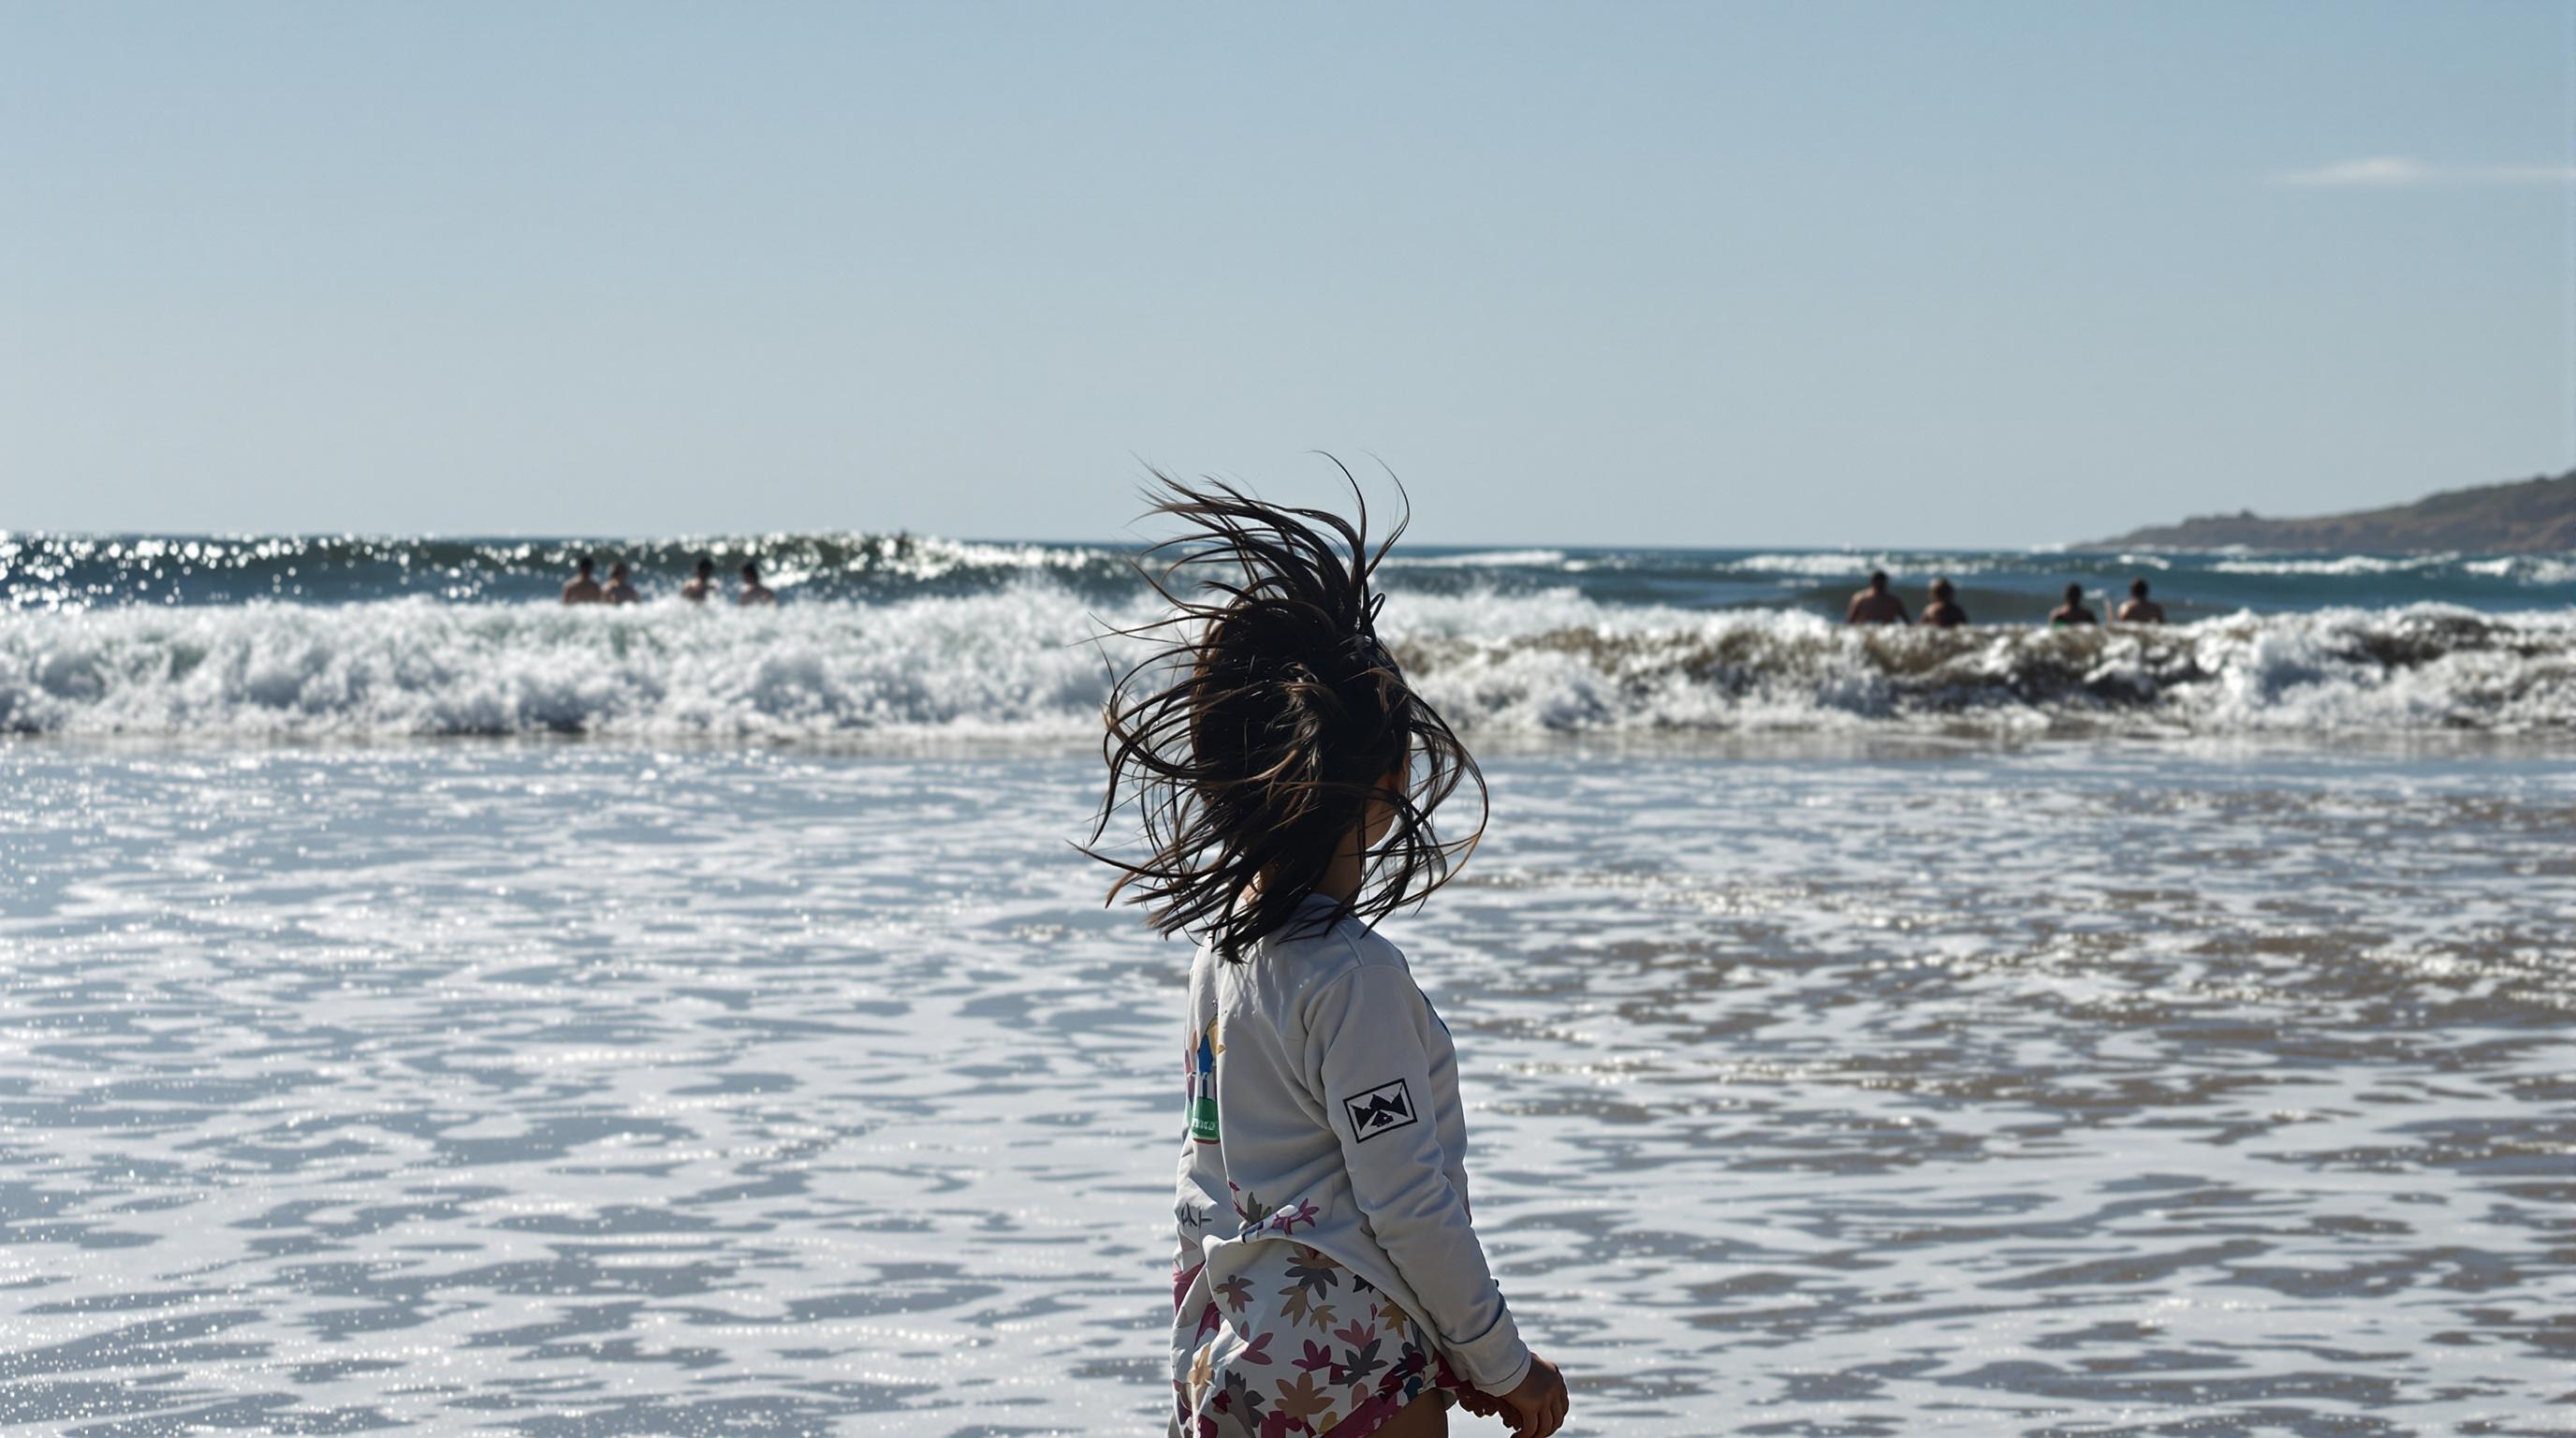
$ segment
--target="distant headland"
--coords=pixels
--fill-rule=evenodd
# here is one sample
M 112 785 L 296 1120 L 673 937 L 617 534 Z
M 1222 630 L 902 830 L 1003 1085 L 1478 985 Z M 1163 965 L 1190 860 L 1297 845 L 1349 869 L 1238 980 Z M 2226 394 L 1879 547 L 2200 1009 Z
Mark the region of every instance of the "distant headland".
M 2309 518 L 2264 518 L 2253 514 L 2192 516 L 2178 524 L 2142 528 L 2114 538 L 2090 542 L 2078 548 L 2157 547 L 2200 550 L 2238 546 L 2270 550 L 2364 553 L 2459 552 L 2504 554 L 2576 551 L 2576 470 L 2565 474 L 2440 492 L 2408 505 Z

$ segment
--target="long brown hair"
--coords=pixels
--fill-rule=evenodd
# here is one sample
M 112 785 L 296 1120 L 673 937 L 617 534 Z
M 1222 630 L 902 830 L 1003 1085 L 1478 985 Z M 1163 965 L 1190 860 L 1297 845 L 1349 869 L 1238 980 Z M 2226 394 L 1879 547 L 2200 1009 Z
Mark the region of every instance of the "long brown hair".
M 1360 890 L 1317 922 L 1352 914 L 1370 924 L 1444 885 L 1484 832 L 1487 795 L 1477 764 L 1447 723 L 1411 689 L 1374 627 L 1385 596 L 1371 593 L 1369 580 L 1409 521 L 1409 510 L 1371 550 L 1365 499 L 1347 468 L 1334 461 L 1354 490 L 1356 520 L 1323 510 L 1270 505 L 1221 480 L 1192 485 L 1154 471 L 1152 514 L 1182 521 L 1183 533 L 1145 549 L 1135 567 L 1173 611 L 1167 618 L 1116 634 L 1159 640 L 1164 646 L 1117 676 L 1105 708 L 1108 783 L 1091 843 L 1096 846 L 1122 806 L 1135 804 L 1149 855 L 1133 862 L 1084 848 L 1121 871 L 1107 897 L 1144 905 L 1156 931 L 1202 933 L 1229 960 L 1291 922 L 1376 798 L 1391 810 L 1389 830 L 1368 856 Z M 1463 785 L 1472 783 L 1480 811 L 1475 831 L 1457 842 L 1440 839 L 1431 812 Z

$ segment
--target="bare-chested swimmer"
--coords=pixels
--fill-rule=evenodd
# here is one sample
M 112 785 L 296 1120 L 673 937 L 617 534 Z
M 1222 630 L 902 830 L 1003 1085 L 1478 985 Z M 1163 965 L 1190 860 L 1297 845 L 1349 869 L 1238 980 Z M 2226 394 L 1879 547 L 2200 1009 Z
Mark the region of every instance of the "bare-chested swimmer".
M 1846 622 L 1854 625 L 1905 624 L 1910 620 L 1904 604 L 1889 590 L 1889 576 L 1883 571 L 1873 571 L 1869 577 L 1868 587 L 1853 596 L 1847 609 Z
M 2150 585 L 2144 577 L 2134 578 L 2129 587 L 2130 598 L 2120 607 L 2115 616 L 2118 623 L 2163 624 L 2167 620 L 2161 605 L 2149 599 Z
M 2064 603 L 2049 616 L 2050 627 L 2098 625 L 2098 618 L 2083 604 L 2083 590 L 2080 583 L 2069 583 L 2064 590 Z
M 585 553 L 577 558 L 576 565 L 576 576 L 562 585 L 561 602 L 566 605 L 602 603 L 604 599 L 604 592 L 594 576 L 594 559 Z
M 776 604 L 777 598 L 774 592 L 761 583 L 756 562 L 747 560 L 741 567 L 742 585 L 736 596 L 736 604 L 742 606 Z
M 693 578 L 686 582 L 680 592 L 683 598 L 692 602 L 703 603 L 714 593 L 715 564 L 710 556 L 702 555 L 696 561 Z
M 622 605 L 640 601 L 641 595 L 630 581 L 629 567 L 623 560 L 612 562 L 604 595 L 605 601 L 613 605 Z
M 1930 601 L 1918 620 L 1919 625 L 1934 627 L 1959 627 L 1969 623 L 1967 612 L 1955 601 L 1955 591 L 1951 581 L 1946 577 L 1936 577 L 1929 587 Z

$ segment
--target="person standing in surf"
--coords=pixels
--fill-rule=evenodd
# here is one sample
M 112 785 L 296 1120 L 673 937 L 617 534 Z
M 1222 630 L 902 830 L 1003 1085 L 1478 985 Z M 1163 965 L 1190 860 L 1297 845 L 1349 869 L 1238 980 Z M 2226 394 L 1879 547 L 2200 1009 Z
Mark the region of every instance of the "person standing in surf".
M 1524 1344 L 1470 1220 L 1455 1047 L 1398 949 L 1375 926 L 1445 884 L 1485 830 L 1444 842 L 1431 813 L 1466 784 L 1485 796 L 1474 760 L 1377 639 L 1371 575 L 1405 525 L 1370 550 L 1364 503 L 1355 522 L 1322 510 L 1272 506 L 1218 481 L 1197 488 L 1159 474 L 1157 513 L 1182 522 L 1185 533 L 1147 552 L 1173 557 L 1148 579 L 1173 613 L 1137 632 L 1170 642 L 1120 677 L 1106 707 L 1108 786 L 1088 852 L 1121 870 L 1108 897 L 1145 905 L 1154 930 L 1195 936 L 1182 1047 L 1186 1100 L 1177 1183 L 1169 1433 L 1176 1438 L 1438 1438 L 1451 1404 L 1508 1418 L 1520 1438 L 1554 1433 L 1568 1409 L 1563 1376 Z M 1130 802 L 1150 852 L 1131 863 L 1095 847 Z
M 1853 595 L 1847 607 L 1845 622 L 1850 625 L 1907 624 L 1910 618 L 1901 600 L 1891 591 L 1889 576 L 1882 570 L 1875 570 L 1869 575 L 1866 587 Z
M 566 605 L 604 603 L 604 593 L 594 575 L 595 563 L 592 555 L 582 554 L 576 558 L 576 573 L 574 578 L 565 582 L 560 590 L 560 602 Z
M 2073 626 L 2092 626 L 2098 623 L 2097 617 L 2084 604 L 2084 592 L 2081 583 L 2068 583 L 2063 592 L 2063 602 L 2048 618 L 2050 628 Z
M 2151 599 L 2149 582 L 2142 576 L 2133 579 L 2129 587 L 2130 598 L 2120 607 L 2115 616 L 2117 622 L 2131 624 L 2162 624 L 2166 622 L 2165 614 L 2160 604 Z

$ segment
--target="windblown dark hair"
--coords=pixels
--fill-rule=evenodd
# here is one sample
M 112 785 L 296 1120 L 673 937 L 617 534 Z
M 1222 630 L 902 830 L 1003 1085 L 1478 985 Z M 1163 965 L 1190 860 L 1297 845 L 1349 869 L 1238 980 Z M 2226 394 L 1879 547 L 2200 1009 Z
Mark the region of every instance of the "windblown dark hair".
M 1353 914 L 1368 923 L 1424 898 L 1448 881 L 1485 831 L 1486 789 L 1473 758 L 1445 721 L 1410 688 L 1374 629 L 1385 596 L 1371 594 L 1370 578 L 1407 523 L 1400 522 L 1371 550 L 1365 500 L 1347 468 L 1334 461 L 1353 488 L 1357 518 L 1266 503 L 1221 480 L 1192 485 L 1155 471 L 1151 513 L 1182 521 L 1185 532 L 1144 550 L 1135 567 L 1173 611 L 1168 618 L 1114 634 L 1155 639 L 1165 646 L 1116 677 L 1105 709 L 1108 786 L 1087 853 L 1121 870 L 1107 898 L 1145 905 L 1153 929 L 1203 935 L 1222 957 L 1237 961 L 1258 938 L 1288 928 L 1376 797 L 1392 810 L 1388 832 L 1364 859 L 1362 886 L 1314 924 Z M 1432 810 L 1470 783 L 1480 808 L 1474 833 L 1446 842 L 1433 829 Z M 1130 862 L 1096 848 L 1121 807 L 1136 805 L 1149 855 Z

